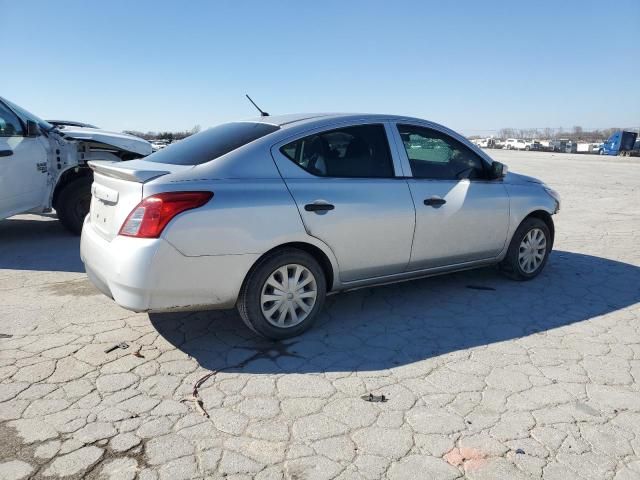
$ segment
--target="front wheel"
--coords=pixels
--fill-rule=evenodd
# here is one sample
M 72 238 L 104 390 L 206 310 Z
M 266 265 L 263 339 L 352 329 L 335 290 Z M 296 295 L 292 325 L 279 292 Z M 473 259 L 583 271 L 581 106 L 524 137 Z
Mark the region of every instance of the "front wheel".
M 81 232 L 84 220 L 90 209 L 91 197 L 91 176 L 76 179 L 65 185 L 59 194 L 55 207 L 58 218 L 65 228 L 78 236 Z
M 261 259 L 248 275 L 238 299 L 237 308 L 246 325 L 255 332 L 270 339 L 277 340 L 289 338 L 299 335 L 311 327 L 323 305 L 326 293 L 326 280 L 323 270 L 315 258 L 303 251 L 292 248 L 286 248 L 272 253 Z
M 546 223 L 539 219 L 531 217 L 524 220 L 515 232 L 508 249 L 507 255 L 500 265 L 502 271 L 512 279 L 523 281 L 535 278 L 543 269 L 546 264 L 552 245 L 550 231 Z

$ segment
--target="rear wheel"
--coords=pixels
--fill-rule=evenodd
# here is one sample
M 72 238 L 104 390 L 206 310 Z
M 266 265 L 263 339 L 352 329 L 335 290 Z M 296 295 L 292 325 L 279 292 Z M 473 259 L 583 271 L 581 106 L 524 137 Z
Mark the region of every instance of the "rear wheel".
M 90 209 L 91 195 L 91 177 L 82 177 L 68 183 L 60 192 L 55 207 L 58 218 L 65 228 L 77 235 L 81 233 L 83 222 Z
M 261 259 L 248 275 L 237 302 L 237 310 L 247 326 L 257 333 L 271 339 L 277 340 L 297 336 L 311 327 L 323 305 L 326 293 L 326 280 L 320 264 L 310 255 L 298 249 L 286 248 L 272 253 Z
M 503 272 L 511 278 L 522 281 L 534 279 L 543 269 L 546 264 L 551 248 L 551 238 L 549 229 L 545 222 L 537 218 L 532 217 L 524 220 L 515 232 L 510 244 L 506 257 L 500 265 Z

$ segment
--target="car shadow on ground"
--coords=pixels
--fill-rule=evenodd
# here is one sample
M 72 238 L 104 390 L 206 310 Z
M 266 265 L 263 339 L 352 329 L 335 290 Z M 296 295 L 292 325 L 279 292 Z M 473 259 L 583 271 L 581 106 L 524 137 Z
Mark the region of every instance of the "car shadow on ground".
M 564 251 L 555 251 L 544 272 L 534 281 L 517 282 L 504 278 L 494 269 L 484 269 L 350 292 L 328 297 L 324 312 L 312 329 L 300 337 L 280 342 L 267 341 L 251 333 L 235 311 L 149 314 L 151 321 L 160 334 L 179 349 L 193 357 L 206 369 L 258 373 L 376 371 L 403 366 L 445 354 L 524 337 L 556 329 L 625 308 L 640 301 L 640 267 L 599 257 Z M 586 325 L 597 343 L 597 336 L 605 332 Z M 510 343 L 509 347 L 514 355 L 518 347 Z
M 0 269 L 40 271 L 71 272 L 85 272 L 84 267 L 80 259 L 79 250 L 80 239 L 65 229 L 56 218 L 54 214 L 32 215 L 15 217 L 0 221 Z

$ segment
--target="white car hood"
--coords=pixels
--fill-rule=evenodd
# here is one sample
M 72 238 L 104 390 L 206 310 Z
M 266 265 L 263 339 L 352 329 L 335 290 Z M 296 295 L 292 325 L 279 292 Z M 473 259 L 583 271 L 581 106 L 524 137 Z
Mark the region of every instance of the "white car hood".
M 91 141 L 111 146 L 123 150 L 143 155 L 148 155 L 152 153 L 152 148 L 149 142 L 141 138 L 131 135 L 123 133 L 111 132 L 100 129 L 79 127 L 65 127 L 58 130 L 62 135 L 76 140 L 85 141 Z

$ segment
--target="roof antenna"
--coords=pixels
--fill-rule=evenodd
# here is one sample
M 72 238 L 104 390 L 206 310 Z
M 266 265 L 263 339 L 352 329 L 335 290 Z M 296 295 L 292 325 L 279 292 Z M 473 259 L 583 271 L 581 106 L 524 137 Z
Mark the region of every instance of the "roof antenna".
M 247 99 L 252 103 L 255 108 L 259 111 L 262 117 L 266 117 L 270 114 L 262 110 L 258 106 L 251 98 L 247 93 L 246 95 Z

